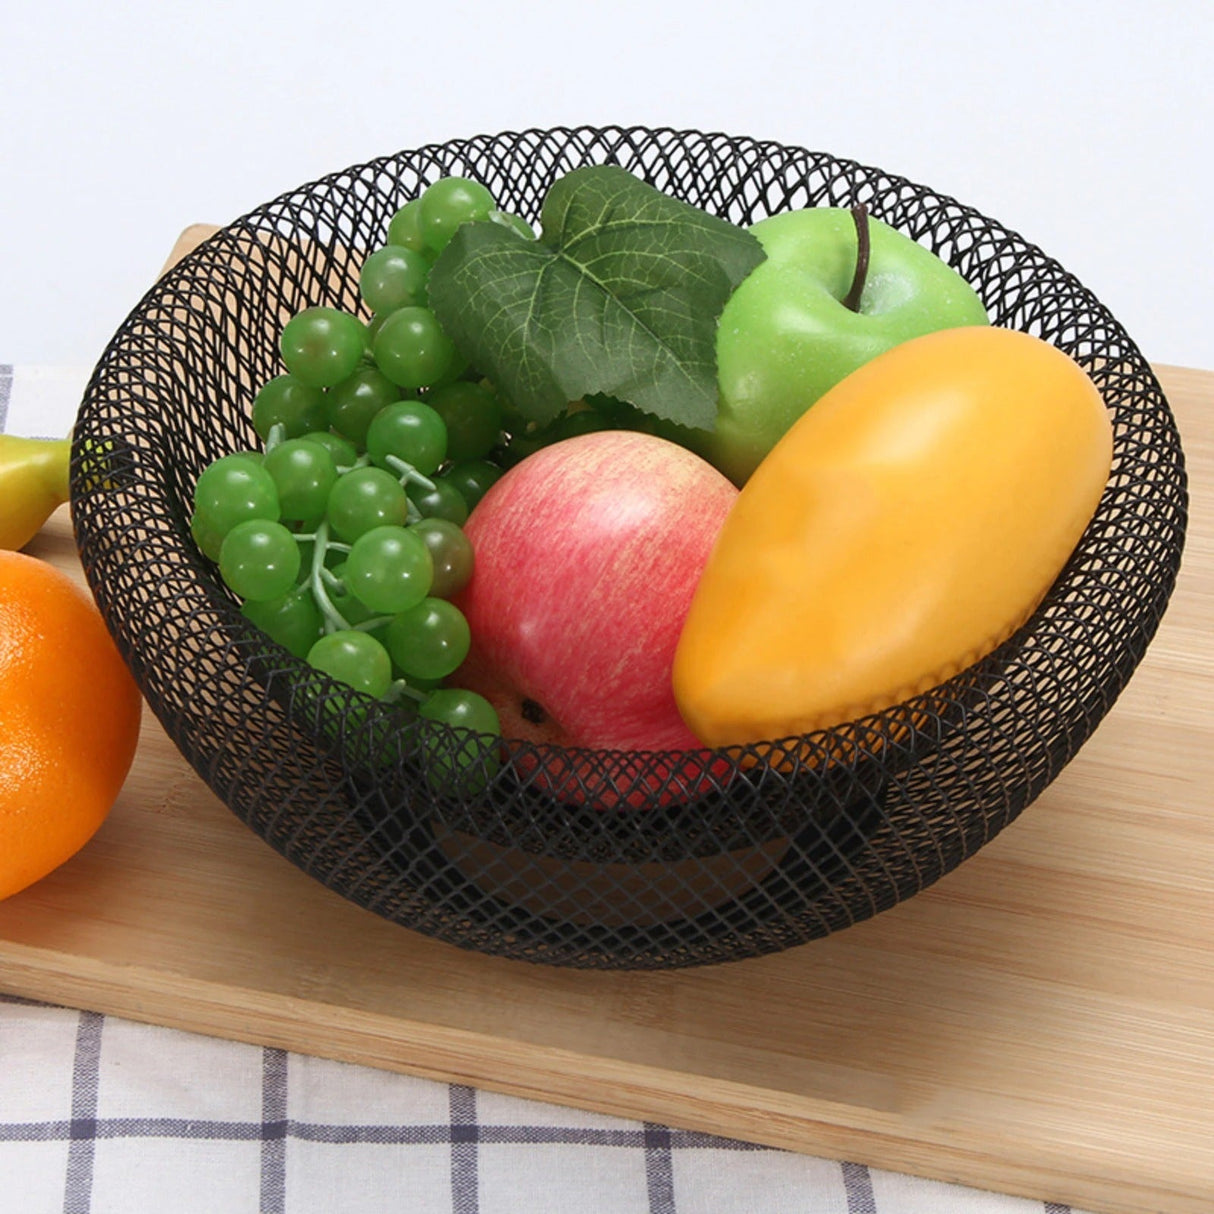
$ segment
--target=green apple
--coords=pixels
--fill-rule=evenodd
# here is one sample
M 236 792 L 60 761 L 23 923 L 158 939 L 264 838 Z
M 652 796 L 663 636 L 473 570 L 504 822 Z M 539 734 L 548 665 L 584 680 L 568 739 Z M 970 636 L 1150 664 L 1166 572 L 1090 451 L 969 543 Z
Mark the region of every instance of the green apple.
M 717 334 L 719 410 L 715 431 L 684 431 L 680 437 L 740 487 L 775 443 L 810 406 L 845 376 L 880 353 L 908 339 L 941 329 L 988 323 L 987 311 L 971 286 L 933 252 L 862 210 L 818 207 L 783 213 L 756 223 L 751 229 L 768 255 L 738 286 L 722 311 Z

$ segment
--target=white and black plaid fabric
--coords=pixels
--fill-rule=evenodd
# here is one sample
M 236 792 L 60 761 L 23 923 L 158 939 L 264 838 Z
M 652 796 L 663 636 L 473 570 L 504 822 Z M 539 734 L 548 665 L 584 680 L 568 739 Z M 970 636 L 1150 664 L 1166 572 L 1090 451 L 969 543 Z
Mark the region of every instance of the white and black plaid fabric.
M 0 993 L 0 1214 L 618 1214 L 1073 1214 L 1068 1206 L 1024 1200 L 695 1133 L 555 1106 L 49 1005 Z M 0 431 L 55 438 L 68 432 L 85 382 L 84 370 L 0 367 Z
M 0 1214 L 453 1214 L 874 1214 L 1069 1214 L 1069 1207 L 1008 1197 L 650 1124 L 629 1121 L 103 1016 L 0 995 Z

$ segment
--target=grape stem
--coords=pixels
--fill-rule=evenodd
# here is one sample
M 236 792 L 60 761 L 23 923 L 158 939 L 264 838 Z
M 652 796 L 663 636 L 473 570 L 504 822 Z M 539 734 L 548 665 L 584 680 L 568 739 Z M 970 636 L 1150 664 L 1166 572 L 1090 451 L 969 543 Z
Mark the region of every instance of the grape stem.
M 404 696 L 412 699 L 419 703 L 424 703 L 429 697 L 429 693 L 413 687 L 404 679 L 398 679 L 393 681 L 382 698 L 385 702 L 392 703 Z
M 415 466 L 394 454 L 386 454 L 385 463 L 398 475 L 403 488 L 409 483 L 417 484 L 432 493 L 436 488 L 435 483 L 417 470 Z M 406 523 L 412 524 L 420 521 L 423 516 L 412 499 L 406 498 Z
M 351 630 L 351 625 L 334 606 L 327 592 L 325 584 L 325 574 L 334 575 L 324 567 L 325 554 L 330 546 L 328 520 L 319 524 L 313 537 L 314 543 L 310 573 L 310 586 L 315 600 L 322 613 L 325 632 L 330 633 L 341 630 Z
M 268 454 L 286 438 L 286 429 L 284 424 L 280 422 L 276 422 L 271 427 L 267 435 L 264 446 L 264 453 Z
M 365 631 L 369 632 L 381 626 L 391 622 L 395 617 L 387 615 L 380 615 L 368 619 L 352 626 L 354 631 Z
M 351 549 L 351 545 L 339 541 L 327 540 L 325 547 L 327 551 L 335 551 L 348 553 Z M 317 539 L 317 534 L 314 532 L 310 533 L 295 533 L 295 539 L 300 542 L 311 542 L 315 543 Z
M 422 474 L 411 464 L 397 456 L 388 453 L 385 457 L 385 462 L 397 473 L 403 483 L 410 482 L 418 485 L 432 492 L 436 489 L 435 483 L 429 478 Z

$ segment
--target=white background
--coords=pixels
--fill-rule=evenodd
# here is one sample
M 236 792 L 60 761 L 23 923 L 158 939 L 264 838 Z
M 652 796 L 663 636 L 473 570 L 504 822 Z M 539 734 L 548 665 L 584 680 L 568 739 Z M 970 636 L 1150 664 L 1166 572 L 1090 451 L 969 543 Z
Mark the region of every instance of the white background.
M 622 0 L 521 5 L 495 0 L 228 2 L 9 0 L 0 13 L 0 362 L 92 366 L 107 339 L 152 280 L 181 229 L 195 221 L 224 223 L 285 190 L 331 171 L 422 143 L 522 127 L 578 123 L 672 125 L 771 138 L 874 164 L 962 199 L 1042 246 L 1098 294 L 1152 361 L 1214 368 L 1214 182 L 1210 74 L 1214 56 L 1212 0 L 1154 0 L 1142 3 L 1055 0 L 993 5 L 952 0 L 742 3 L 722 14 L 709 0 Z

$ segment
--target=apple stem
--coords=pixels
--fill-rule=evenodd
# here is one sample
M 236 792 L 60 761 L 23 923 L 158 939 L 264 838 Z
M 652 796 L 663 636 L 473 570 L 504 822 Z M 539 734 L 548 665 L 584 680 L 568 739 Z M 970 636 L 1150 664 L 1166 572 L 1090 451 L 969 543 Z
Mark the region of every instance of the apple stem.
M 869 265 L 870 253 L 870 236 L 867 207 L 862 203 L 851 208 L 857 236 L 857 256 L 854 276 L 849 290 L 842 302 L 844 306 L 855 312 L 859 312 L 861 299 Z

